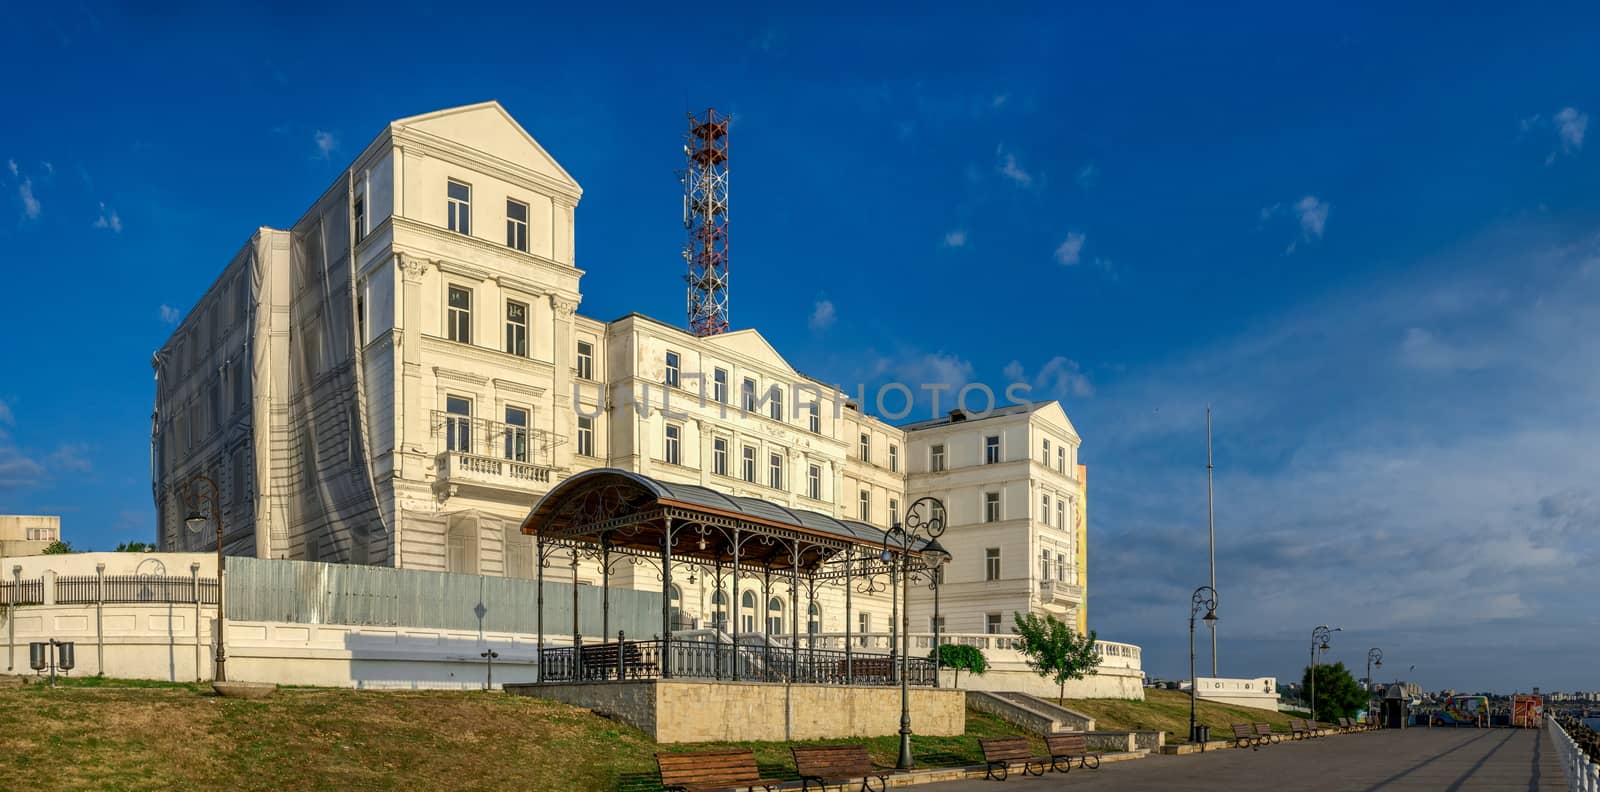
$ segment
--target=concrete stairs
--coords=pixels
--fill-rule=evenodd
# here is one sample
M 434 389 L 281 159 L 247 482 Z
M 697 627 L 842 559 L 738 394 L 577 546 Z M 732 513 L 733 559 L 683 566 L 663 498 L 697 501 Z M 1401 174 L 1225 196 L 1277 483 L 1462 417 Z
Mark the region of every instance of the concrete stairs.
M 967 691 L 967 706 L 993 715 L 1028 730 L 1041 735 L 1064 731 L 1081 732 L 1095 731 L 1095 723 L 1093 718 L 1025 693 L 1002 691 Z

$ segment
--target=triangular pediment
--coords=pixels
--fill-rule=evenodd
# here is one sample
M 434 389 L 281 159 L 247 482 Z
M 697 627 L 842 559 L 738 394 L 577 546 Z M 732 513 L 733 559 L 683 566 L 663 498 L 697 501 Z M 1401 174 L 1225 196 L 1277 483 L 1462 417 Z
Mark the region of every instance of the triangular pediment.
M 1053 400 L 1041 403 L 1034 411 L 1035 416 L 1059 427 L 1063 427 L 1075 437 L 1080 437 L 1059 401 Z
M 446 109 L 393 121 L 392 128 L 414 130 L 424 134 L 460 144 L 521 167 L 568 186 L 576 193 L 582 190 L 572 176 L 496 101 L 491 101 Z
M 710 346 L 722 349 L 754 361 L 787 372 L 798 373 L 756 329 L 745 329 L 707 337 L 702 340 Z

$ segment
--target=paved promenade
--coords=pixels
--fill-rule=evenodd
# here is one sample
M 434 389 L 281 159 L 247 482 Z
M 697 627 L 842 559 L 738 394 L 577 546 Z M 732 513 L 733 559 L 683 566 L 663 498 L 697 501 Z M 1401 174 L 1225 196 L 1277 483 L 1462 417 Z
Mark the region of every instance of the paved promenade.
M 1298 790 L 1365 792 L 1516 790 L 1520 792 L 1564 791 L 1567 787 L 1552 744 L 1541 730 L 1412 728 L 1403 730 L 1328 736 L 1314 740 L 1281 743 L 1256 750 L 1226 750 L 1187 756 L 1154 756 L 1139 760 L 1104 764 L 1103 769 L 1023 778 L 1014 773 L 1008 782 L 973 780 L 934 785 L 934 789 L 951 792 L 970 790 L 1009 792 L 1032 789 L 1113 790 L 1137 792 L 1148 790 L 1227 790 L 1236 792 Z

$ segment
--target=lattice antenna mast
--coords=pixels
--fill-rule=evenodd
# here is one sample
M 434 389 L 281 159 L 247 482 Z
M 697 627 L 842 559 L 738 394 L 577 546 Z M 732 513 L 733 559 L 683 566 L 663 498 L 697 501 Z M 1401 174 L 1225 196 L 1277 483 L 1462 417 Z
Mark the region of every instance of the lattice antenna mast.
M 702 115 L 689 114 L 684 149 L 687 165 L 681 176 L 684 189 L 684 222 L 687 233 L 683 256 L 687 264 L 687 308 L 690 329 L 697 337 L 722 334 L 729 328 L 728 271 L 729 260 L 728 211 L 728 138 L 729 116 L 708 108 Z

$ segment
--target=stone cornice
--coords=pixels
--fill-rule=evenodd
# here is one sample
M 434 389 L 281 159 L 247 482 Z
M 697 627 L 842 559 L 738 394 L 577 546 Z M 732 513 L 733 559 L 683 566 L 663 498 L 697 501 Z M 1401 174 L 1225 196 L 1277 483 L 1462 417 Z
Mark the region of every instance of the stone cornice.
M 459 244 L 475 248 L 485 253 L 512 257 L 529 265 L 547 270 L 551 274 L 558 277 L 583 276 L 584 270 L 536 254 L 520 251 L 476 237 L 456 233 L 440 227 L 402 216 L 395 216 L 389 220 L 397 231 L 402 230 L 447 244 Z M 397 242 L 395 246 L 397 251 L 409 246 Z M 434 257 L 442 257 L 435 254 L 429 254 Z
M 495 349 L 451 341 L 433 335 L 423 334 L 421 340 L 424 351 L 441 355 L 464 357 L 480 363 L 503 366 L 516 366 L 521 365 L 532 366 L 540 375 L 553 376 L 555 364 L 544 360 L 511 355 Z

